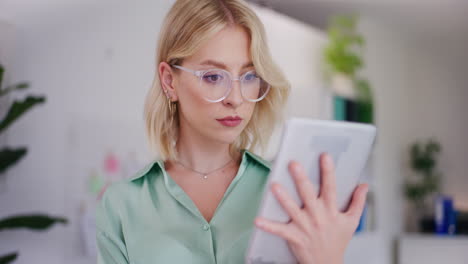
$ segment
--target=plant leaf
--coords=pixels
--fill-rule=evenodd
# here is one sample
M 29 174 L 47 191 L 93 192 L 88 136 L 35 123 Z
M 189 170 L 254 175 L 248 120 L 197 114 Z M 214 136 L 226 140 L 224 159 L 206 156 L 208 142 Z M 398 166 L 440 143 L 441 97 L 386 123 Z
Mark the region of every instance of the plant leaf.
M 3 65 L 0 64 L 0 90 L 1 90 L 3 78 L 5 70 L 4 69 Z
M 5 89 L 1 89 L 0 92 L 0 96 L 3 96 L 14 90 L 20 90 L 25 89 L 29 87 L 29 84 L 25 82 L 21 83 L 20 83 L 6 87 Z
M 6 148 L 0 150 L 0 175 L 7 170 L 7 168 L 13 165 L 21 159 L 27 153 L 27 149 L 23 147 L 23 148 L 14 149 Z
M 14 101 L 5 117 L 0 123 L 0 133 L 27 111 L 31 109 L 34 105 L 42 103 L 46 102 L 45 101 L 45 97 L 28 96 L 25 100 L 21 101 Z
M 67 223 L 67 219 L 63 218 L 49 217 L 51 216 L 37 214 L 39 215 L 21 215 L 13 216 L 0 220 L 0 230 L 9 229 L 14 229 L 25 228 L 34 230 L 38 230 L 47 229 L 56 223 L 60 223 L 65 224 Z
M 13 253 L 9 253 L 8 255 L 0 256 L 0 264 L 5 264 L 13 262 L 17 258 L 18 254 L 17 252 Z

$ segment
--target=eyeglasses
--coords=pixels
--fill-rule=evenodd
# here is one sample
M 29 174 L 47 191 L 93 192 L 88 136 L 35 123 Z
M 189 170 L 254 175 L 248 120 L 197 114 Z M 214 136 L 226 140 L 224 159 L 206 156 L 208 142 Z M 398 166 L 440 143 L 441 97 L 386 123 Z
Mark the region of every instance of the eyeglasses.
M 264 99 L 270 88 L 270 85 L 257 75 L 254 70 L 248 72 L 244 74 L 239 78 L 233 78 L 230 72 L 222 69 L 199 70 L 199 71 L 192 70 L 178 65 L 170 65 L 176 68 L 192 73 L 199 78 L 199 88 L 204 97 L 204 99 L 210 102 L 219 102 L 225 99 L 231 91 L 232 87 L 232 81 L 240 81 L 240 88 L 242 97 L 246 100 L 252 102 L 257 102 Z

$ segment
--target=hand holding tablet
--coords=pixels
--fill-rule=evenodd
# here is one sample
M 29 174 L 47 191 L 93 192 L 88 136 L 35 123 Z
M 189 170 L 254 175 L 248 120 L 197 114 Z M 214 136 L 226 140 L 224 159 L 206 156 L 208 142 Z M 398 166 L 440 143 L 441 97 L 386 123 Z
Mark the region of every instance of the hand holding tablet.
M 375 138 L 375 126 L 346 122 L 300 119 L 292 119 L 287 122 L 283 135 L 282 143 L 267 184 L 258 215 L 256 220 L 263 220 L 264 226 L 255 229 L 251 238 L 246 259 L 247 263 L 315 263 L 342 263 L 345 250 L 355 231 L 364 206 L 367 186 L 359 183 L 361 173 L 366 163 Z

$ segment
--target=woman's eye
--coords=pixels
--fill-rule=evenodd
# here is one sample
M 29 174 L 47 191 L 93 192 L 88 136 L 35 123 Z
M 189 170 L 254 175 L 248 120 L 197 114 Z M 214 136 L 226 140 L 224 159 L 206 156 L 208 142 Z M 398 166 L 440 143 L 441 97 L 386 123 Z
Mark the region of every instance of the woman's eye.
M 251 81 L 256 79 L 257 77 L 258 76 L 254 73 L 249 73 L 245 75 L 244 78 L 245 81 Z
M 208 74 L 210 75 L 205 75 L 203 79 L 208 82 L 213 83 L 219 82 L 223 80 L 223 76 L 218 74 Z

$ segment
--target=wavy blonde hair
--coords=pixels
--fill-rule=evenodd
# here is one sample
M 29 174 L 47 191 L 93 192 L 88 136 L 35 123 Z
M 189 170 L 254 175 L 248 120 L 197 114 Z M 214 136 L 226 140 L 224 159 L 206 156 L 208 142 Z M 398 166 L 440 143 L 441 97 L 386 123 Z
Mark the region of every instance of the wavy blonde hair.
M 144 115 L 147 137 L 151 150 L 159 155 L 164 160 L 168 159 L 177 160 L 178 155 L 175 146 L 178 138 L 179 122 L 178 111 L 169 111 L 169 103 L 163 93 L 159 78 L 158 67 L 161 62 L 180 65 L 183 59 L 194 54 L 203 43 L 227 26 L 239 25 L 245 28 L 250 36 L 250 51 L 257 74 L 270 84 L 271 89 L 264 99 L 256 103 L 252 118 L 236 140 L 230 146 L 230 153 L 244 149 L 251 151 L 258 146 L 264 151 L 277 122 L 283 119 L 283 109 L 286 103 L 290 89 L 290 84 L 278 66 L 274 62 L 268 49 L 264 26 L 252 9 L 242 0 L 177 0 L 171 8 L 164 21 L 159 37 L 156 62 L 156 71 L 153 83 L 147 95 L 144 110 Z

